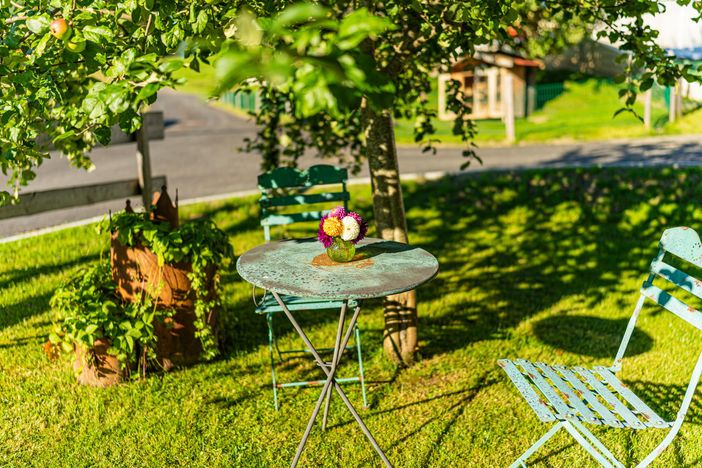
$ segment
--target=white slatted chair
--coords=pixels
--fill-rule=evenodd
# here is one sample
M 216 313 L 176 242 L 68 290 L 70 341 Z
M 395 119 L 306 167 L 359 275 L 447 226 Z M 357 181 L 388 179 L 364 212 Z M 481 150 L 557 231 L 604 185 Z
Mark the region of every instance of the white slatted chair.
M 661 239 L 659 253 L 651 264 L 650 274 L 641 288 L 641 294 L 627 328 L 613 364 L 609 367 L 597 366 L 591 369 L 534 363 L 520 359 L 514 360 L 502 359 L 498 362 L 541 421 L 547 423 L 555 423 L 552 428 L 514 462 L 511 467 L 526 466 L 526 460 L 536 452 L 542 445 L 562 428 L 572 435 L 592 456 L 604 466 L 624 467 L 583 423 L 641 430 L 654 428 L 670 430 L 665 438 L 637 467 L 646 467 L 667 448 L 677 434 L 683 423 L 702 373 L 702 353 L 700 354 L 675 421 L 669 422 L 660 417 L 620 381 L 616 375 L 621 368 L 622 360 L 644 302 L 648 298 L 702 331 L 702 313 L 686 304 L 653 284 L 654 279 L 662 278 L 676 286 L 702 299 L 702 282 L 664 262 L 666 252 L 702 269 L 702 246 L 698 234 L 690 228 L 676 227 L 665 231 Z

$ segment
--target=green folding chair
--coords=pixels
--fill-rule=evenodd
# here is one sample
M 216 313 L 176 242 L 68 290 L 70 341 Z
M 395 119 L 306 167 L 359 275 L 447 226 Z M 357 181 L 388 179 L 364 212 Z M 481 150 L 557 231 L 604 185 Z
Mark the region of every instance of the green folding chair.
M 258 184 L 261 194 L 259 202 L 261 214 L 260 223 L 263 228 L 265 241 L 271 241 L 271 227 L 318 220 L 327 213 L 326 209 L 309 211 L 311 206 L 333 202 L 348 208 L 347 204 L 350 197 L 346 186 L 348 170 L 329 165 L 315 165 L 306 170 L 284 167 L 259 175 Z M 322 385 L 325 380 L 285 382 L 279 382 L 276 376 L 274 347 L 280 361 L 289 355 L 298 355 L 311 352 L 307 348 L 283 350 L 279 348 L 274 330 L 274 315 L 283 311 L 271 293 L 264 292 L 263 298 L 257 303 L 255 313 L 266 315 L 274 406 L 277 411 L 279 407 L 278 390 L 283 388 Z M 279 295 L 291 312 L 309 310 L 340 310 L 343 301 L 304 298 L 285 295 Z M 354 343 L 344 348 L 349 351 L 356 349 L 359 371 L 357 376 L 334 379 L 339 383 L 360 382 L 364 409 L 367 403 L 361 347 L 360 329 L 356 326 L 354 330 Z M 325 187 L 323 192 L 307 193 L 314 187 Z M 349 301 L 348 308 L 356 308 L 355 301 Z M 332 351 L 334 348 L 318 348 L 317 351 Z
M 639 430 L 654 429 L 670 429 L 661 443 L 637 466 L 646 467 L 667 448 L 681 428 L 702 373 L 702 352 L 695 366 L 680 408 L 674 421 L 666 421 L 658 415 L 615 376 L 621 369 L 623 358 L 644 302 L 647 298 L 702 331 L 702 313 L 652 283 L 655 279 L 662 278 L 672 285 L 702 299 L 702 282 L 663 261 L 666 253 L 702 269 L 702 246 L 698 234 L 690 228 L 676 227 L 665 231 L 661 239 L 659 253 L 651 264 L 649 276 L 644 282 L 635 308 L 612 366 L 596 366 L 591 369 L 547 364 L 540 362 L 533 363 L 522 359 L 514 360 L 502 359 L 498 361 L 518 390 L 542 422 L 554 423 L 551 429 L 513 463 L 511 467 L 526 466 L 526 462 L 542 445 L 562 428 L 572 435 L 598 462 L 607 467 L 621 467 L 625 466 L 581 423 Z

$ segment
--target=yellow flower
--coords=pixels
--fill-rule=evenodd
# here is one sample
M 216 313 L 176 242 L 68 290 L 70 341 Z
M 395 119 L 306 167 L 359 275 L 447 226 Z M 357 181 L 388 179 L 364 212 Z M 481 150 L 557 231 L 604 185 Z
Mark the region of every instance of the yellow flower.
M 323 231 L 328 235 L 332 237 L 337 237 L 341 235 L 343 231 L 343 225 L 340 219 L 333 217 L 328 217 L 324 222 L 323 227 Z

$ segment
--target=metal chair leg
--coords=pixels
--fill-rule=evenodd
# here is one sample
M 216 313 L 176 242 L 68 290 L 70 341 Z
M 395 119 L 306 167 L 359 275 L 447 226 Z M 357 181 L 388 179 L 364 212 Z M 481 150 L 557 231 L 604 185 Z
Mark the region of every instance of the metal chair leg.
M 560 424 L 574 437 L 579 444 L 603 466 L 608 468 L 616 466 L 609 460 L 601 453 L 591 445 L 587 438 L 577 431 L 573 425 L 566 421 L 564 421 Z M 620 463 L 618 466 L 622 466 Z
M 279 408 L 277 390 L 277 386 L 275 370 L 275 365 L 273 348 L 274 344 L 273 323 L 273 315 L 270 313 L 266 314 L 266 319 L 268 327 L 269 351 L 270 362 L 271 370 L 272 384 L 274 403 L 274 407 L 277 412 Z
M 562 427 L 562 423 L 557 423 L 545 434 L 536 442 L 528 449 L 514 462 L 510 466 L 510 468 L 525 467 L 526 465 L 526 460 L 530 457 L 548 440 Z
M 338 326 L 335 342 L 335 346 L 331 363 L 331 364 L 335 370 L 343 354 L 343 349 L 339 349 L 345 324 L 345 315 L 348 303 L 347 301 L 344 301 L 340 313 L 340 320 Z M 322 430 L 326 430 L 332 388 L 330 385 L 326 393 L 323 416 L 322 426 Z
M 598 438 L 588 429 L 584 425 L 577 421 L 571 421 L 570 423 L 592 443 L 595 447 L 598 450 L 615 466 L 620 468 L 624 468 L 624 465 L 616 459 L 616 458 L 607 447 L 606 448 Z
M 363 409 L 368 409 L 368 405 L 366 392 L 364 371 L 363 364 L 361 346 L 360 332 L 357 324 L 355 327 L 355 336 L 359 368 L 361 388 L 362 392 L 363 405 Z

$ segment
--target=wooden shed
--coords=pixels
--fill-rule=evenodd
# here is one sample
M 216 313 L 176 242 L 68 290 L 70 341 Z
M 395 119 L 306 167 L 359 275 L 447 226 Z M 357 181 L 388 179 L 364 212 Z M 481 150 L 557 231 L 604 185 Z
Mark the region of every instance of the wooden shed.
M 446 97 L 447 81 L 456 80 L 460 82 L 464 93 L 472 110 L 470 119 L 505 119 L 511 106 L 514 117 L 524 117 L 533 112 L 536 96 L 535 91 L 536 71 L 544 66 L 541 61 L 522 57 L 516 54 L 499 50 L 495 51 L 484 50 L 476 52 L 473 57 L 465 58 L 452 66 L 449 72 L 440 74 L 438 84 L 438 117 L 442 120 L 450 120 L 455 117 L 446 108 Z M 507 98 L 510 93 L 513 99 Z

